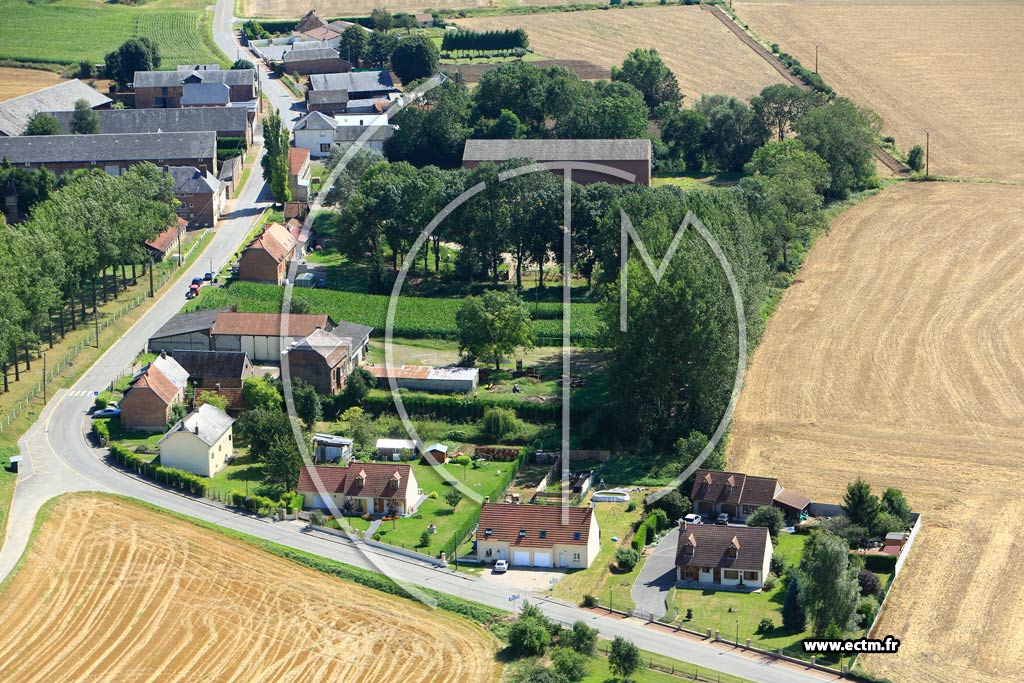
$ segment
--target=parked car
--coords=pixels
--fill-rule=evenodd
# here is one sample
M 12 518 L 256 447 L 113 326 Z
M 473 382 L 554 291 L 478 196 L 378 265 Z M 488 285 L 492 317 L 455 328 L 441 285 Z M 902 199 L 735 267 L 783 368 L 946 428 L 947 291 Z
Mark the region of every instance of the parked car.
M 493 573 L 505 573 L 508 569 L 508 562 L 505 560 L 499 560 L 495 562 L 493 569 Z
M 715 524 L 720 525 L 727 525 L 730 519 L 728 513 L 722 513 L 717 516 L 715 520 Z
M 212 282 L 214 278 L 214 273 L 212 272 L 207 272 L 203 277 L 204 282 L 205 281 Z
M 196 277 L 192 279 L 191 284 L 192 285 L 197 287 L 203 284 L 203 278 L 197 277 Z
M 120 415 L 121 411 L 119 407 L 113 406 L 108 406 L 108 407 L 93 413 L 92 417 L 93 419 L 104 418 L 112 418 Z
M 698 514 L 688 514 L 684 517 L 684 521 L 688 524 L 698 525 L 703 524 L 703 518 Z

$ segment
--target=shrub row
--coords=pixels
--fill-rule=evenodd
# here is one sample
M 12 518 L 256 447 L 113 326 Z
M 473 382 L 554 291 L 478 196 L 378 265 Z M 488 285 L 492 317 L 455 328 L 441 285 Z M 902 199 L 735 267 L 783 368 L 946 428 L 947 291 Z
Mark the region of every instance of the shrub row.
M 108 425 L 105 421 L 95 420 L 92 424 L 91 432 L 99 446 L 107 446 L 110 440 L 110 434 Z
M 474 421 L 482 418 L 486 408 L 506 408 L 514 411 L 520 419 L 534 423 L 549 423 L 559 421 L 561 414 L 561 405 L 557 403 L 536 403 L 513 399 L 480 401 L 459 396 L 452 396 L 417 394 L 403 394 L 402 399 L 406 410 L 410 415 L 429 416 L 451 422 Z M 365 398 L 363 409 L 372 414 L 391 413 L 394 409 L 394 402 L 390 393 L 374 392 Z M 573 420 L 582 419 L 587 416 L 582 411 L 573 411 Z
M 833 89 L 823 81 L 820 75 L 804 67 L 796 58 L 789 54 L 781 51 L 777 56 L 784 65 L 807 85 L 816 90 L 830 97 L 835 94 Z
M 864 567 L 872 572 L 891 573 L 895 570 L 897 556 L 874 554 L 863 554 L 857 553 L 853 556 L 864 559 Z
M 479 31 L 464 29 L 446 32 L 442 40 L 442 50 L 448 51 L 459 50 L 473 50 L 477 51 L 490 50 L 507 50 L 528 47 L 529 42 L 526 31 L 522 28 L 501 30 Z
M 205 479 L 196 475 L 176 469 L 162 467 L 146 461 L 120 444 L 112 444 L 109 448 L 110 457 L 125 469 L 129 469 L 146 478 L 193 495 L 206 496 L 208 492 L 208 485 Z
M 271 515 L 278 507 L 277 503 L 268 498 L 261 496 L 251 496 L 247 497 L 244 493 L 231 492 L 231 504 L 234 506 L 258 515 L 261 511 Z
M 648 541 L 649 528 L 645 522 L 638 527 L 631 543 L 632 548 L 638 552 L 642 552 Z

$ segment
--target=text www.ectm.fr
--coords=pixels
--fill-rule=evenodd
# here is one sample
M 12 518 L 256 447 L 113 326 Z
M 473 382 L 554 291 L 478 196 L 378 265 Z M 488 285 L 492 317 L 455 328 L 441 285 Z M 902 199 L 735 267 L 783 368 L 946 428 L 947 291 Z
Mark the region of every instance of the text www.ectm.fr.
M 822 653 L 896 653 L 900 645 L 900 640 L 888 634 L 882 639 L 861 638 L 855 639 L 808 639 L 803 641 L 804 652 L 809 654 Z

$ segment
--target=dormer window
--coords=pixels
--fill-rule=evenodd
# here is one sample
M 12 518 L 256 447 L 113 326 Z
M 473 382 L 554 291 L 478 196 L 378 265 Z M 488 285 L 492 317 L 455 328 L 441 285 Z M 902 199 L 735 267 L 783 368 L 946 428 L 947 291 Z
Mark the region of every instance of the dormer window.
M 539 538 L 544 539 L 547 537 L 547 533 L 546 530 L 541 530 L 539 533 Z
M 525 538 L 527 534 L 526 530 L 524 529 L 520 529 L 518 534 L 520 538 Z
M 731 488 L 735 487 L 735 477 L 731 474 L 728 479 L 726 481 L 726 486 L 731 489 Z
M 737 537 L 734 536 L 727 550 L 727 556 L 732 559 L 734 559 L 737 557 L 740 544 Z
M 484 534 L 485 538 L 490 537 L 493 533 L 493 529 L 491 528 L 486 528 L 484 532 Z
M 574 532 L 573 535 L 573 540 L 577 541 L 581 540 L 581 533 L 579 532 Z

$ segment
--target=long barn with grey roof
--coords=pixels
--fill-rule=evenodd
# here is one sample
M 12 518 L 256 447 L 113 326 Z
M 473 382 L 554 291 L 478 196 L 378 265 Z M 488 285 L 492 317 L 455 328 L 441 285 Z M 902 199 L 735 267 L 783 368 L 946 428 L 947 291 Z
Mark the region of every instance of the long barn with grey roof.
M 112 100 L 79 80 L 75 79 L 0 102 L 0 136 L 15 136 L 22 135 L 31 118 L 36 112 L 47 111 L 73 111 L 76 101 L 84 99 L 93 109 L 101 109 L 110 106 Z
M 137 133 L 214 131 L 219 137 L 244 137 L 248 143 L 251 139 L 251 129 L 246 110 L 239 107 L 197 107 L 173 109 L 116 109 L 98 111 L 99 134 L 133 134 Z M 71 132 L 72 111 L 49 111 L 61 124 L 65 132 Z
M 466 141 L 463 154 L 463 167 L 472 169 L 483 162 L 500 163 L 515 159 L 527 159 L 537 162 L 574 162 L 591 166 L 598 165 L 606 168 L 572 168 L 573 181 L 583 184 L 602 182 L 621 184 L 632 183 L 650 185 L 652 152 L 650 139 L 571 139 L 549 140 L 519 139 L 471 139 Z
M 212 132 L 184 132 L 180 133 L 164 133 L 24 136 L 0 138 L 0 159 L 5 157 L 13 164 L 29 168 L 45 166 L 58 175 L 82 168 L 98 168 L 114 175 L 120 174 L 136 163 L 148 161 L 160 166 L 192 166 L 204 172 L 217 173 L 216 133 Z
M 162 108 L 177 108 L 183 106 L 182 99 L 186 90 L 193 86 L 202 86 L 196 88 L 197 93 L 214 85 L 226 86 L 228 90 L 226 101 L 234 103 L 251 102 L 257 98 L 256 71 L 249 69 L 223 70 L 204 69 L 182 70 L 170 71 L 135 71 L 133 87 L 135 98 L 135 107 L 139 109 Z

